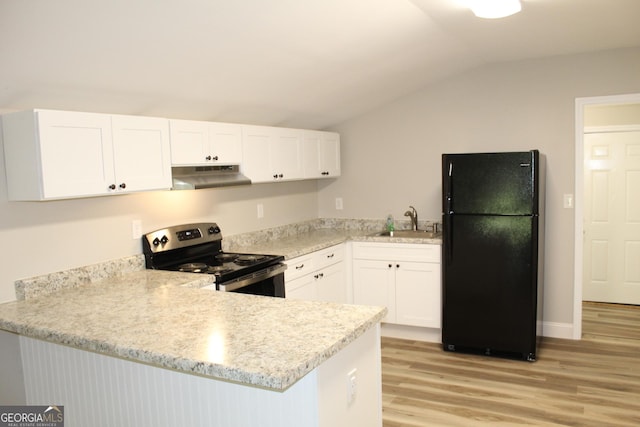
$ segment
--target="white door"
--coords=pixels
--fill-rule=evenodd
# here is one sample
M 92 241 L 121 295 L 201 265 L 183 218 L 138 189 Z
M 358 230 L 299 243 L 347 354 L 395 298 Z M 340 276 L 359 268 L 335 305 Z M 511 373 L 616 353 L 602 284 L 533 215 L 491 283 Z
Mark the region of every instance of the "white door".
M 584 268 L 583 299 L 589 301 L 633 304 L 640 305 L 640 131 L 627 131 L 623 132 L 606 132 L 585 134 L 584 141 L 585 164 L 584 238 Z

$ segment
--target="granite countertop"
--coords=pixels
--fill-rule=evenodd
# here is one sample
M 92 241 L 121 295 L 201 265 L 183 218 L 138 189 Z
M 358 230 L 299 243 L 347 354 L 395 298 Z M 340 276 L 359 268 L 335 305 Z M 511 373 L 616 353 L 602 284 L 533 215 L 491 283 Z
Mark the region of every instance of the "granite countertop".
M 434 238 L 426 234 L 424 238 L 379 236 L 378 233 L 384 229 L 384 223 L 378 220 L 328 219 L 319 219 L 272 229 L 227 237 L 223 239 L 224 250 L 235 252 L 282 255 L 288 260 L 335 245 L 349 241 L 403 244 L 442 244 L 441 234 L 436 234 Z M 424 227 L 433 227 L 433 222 L 420 224 Z M 403 224 L 406 228 L 409 224 Z
M 89 351 L 185 372 L 281 391 L 286 389 L 381 320 L 386 313 L 386 308 L 291 300 L 200 289 L 202 276 L 196 274 L 141 270 L 43 294 L 23 300 L 0 304 L 0 329 L 26 336 Z

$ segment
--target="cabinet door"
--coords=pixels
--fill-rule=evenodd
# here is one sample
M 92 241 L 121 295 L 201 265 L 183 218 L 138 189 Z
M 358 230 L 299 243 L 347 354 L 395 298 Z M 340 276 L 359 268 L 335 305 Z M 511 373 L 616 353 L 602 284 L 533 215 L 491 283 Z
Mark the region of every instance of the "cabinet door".
M 209 126 L 206 122 L 183 120 L 170 120 L 170 133 L 171 161 L 173 165 L 181 166 L 206 164 L 206 154 L 209 143 Z
M 242 160 L 242 130 L 240 125 L 225 123 L 217 123 L 213 122 L 209 124 L 209 153 L 206 154 L 205 159 L 214 163 L 226 165 L 231 164 L 240 164 Z
M 272 182 L 276 179 L 273 178 L 272 166 L 270 162 L 270 145 L 273 137 L 268 127 L 260 126 L 242 126 L 242 151 L 243 155 L 242 168 L 243 173 L 249 177 L 253 183 L 268 182 Z
M 334 264 L 319 271 L 312 275 L 316 278 L 317 290 L 317 300 L 324 301 L 346 304 L 347 302 L 347 290 L 344 265 L 343 261 Z
M 287 281 L 285 285 L 285 296 L 287 299 L 304 300 L 317 300 L 317 293 L 316 280 L 313 274 L 309 274 L 293 280 Z
M 336 177 L 341 174 L 340 157 L 340 138 L 338 133 L 324 132 L 320 142 L 319 153 L 322 177 Z
M 306 178 L 325 178 L 336 177 L 340 175 L 340 147 L 339 134 L 331 132 L 311 131 L 305 131 L 302 144 L 303 162 L 303 173 Z
M 281 180 L 294 180 L 303 178 L 302 165 L 301 131 L 297 129 L 272 128 L 273 136 L 270 145 L 270 161 L 272 168 L 274 179 Z
M 416 262 L 399 261 L 394 263 L 396 276 L 395 289 L 396 311 L 396 323 L 406 325 L 439 328 L 441 321 L 441 313 L 440 264 Z
M 136 191 L 160 189 L 170 189 L 172 184 L 169 133 L 169 123 L 168 119 L 146 117 L 128 116 L 112 116 L 112 121 L 115 175 L 117 191 Z
M 37 114 L 42 181 L 42 195 L 44 199 L 72 197 L 106 194 L 110 185 L 114 182 L 111 119 L 109 115 L 58 111 L 38 111 Z
M 395 272 L 390 262 L 372 260 L 355 260 L 353 263 L 353 282 L 354 304 L 381 306 L 387 307 L 388 311 L 387 316 L 382 320 L 386 322 L 395 323 L 396 317 L 396 305 L 394 288 Z
M 294 129 L 260 126 L 243 126 L 242 144 L 243 160 L 243 171 L 254 183 L 263 182 L 272 182 L 301 179 L 303 178 L 302 168 L 301 135 L 302 130 Z

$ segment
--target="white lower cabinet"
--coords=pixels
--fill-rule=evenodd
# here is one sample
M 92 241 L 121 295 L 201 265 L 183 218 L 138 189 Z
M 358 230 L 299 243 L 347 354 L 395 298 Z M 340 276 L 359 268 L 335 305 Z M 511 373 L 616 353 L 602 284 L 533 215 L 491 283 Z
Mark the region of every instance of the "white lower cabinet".
M 440 328 L 441 318 L 440 245 L 416 244 L 395 244 L 355 242 L 353 246 L 353 291 L 355 304 L 386 306 L 388 310 L 385 322 L 394 324 L 435 328 Z
M 344 261 L 344 244 L 341 244 L 286 261 L 288 267 L 285 273 L 285 292 L 286 298 L 295 299 L 323 301 L 342 303 L 347 303 L 347 286 Z

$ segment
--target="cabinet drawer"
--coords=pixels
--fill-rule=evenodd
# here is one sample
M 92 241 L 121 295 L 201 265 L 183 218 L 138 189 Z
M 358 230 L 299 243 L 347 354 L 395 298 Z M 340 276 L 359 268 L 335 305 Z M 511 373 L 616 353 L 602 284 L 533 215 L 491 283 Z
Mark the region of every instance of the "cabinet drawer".
M 435 262 L 439 263 L 441 258 L 441 246 L 432 244 L 418 244 L 396 243 L 392 244 L 380 243 L 357 242 L 353 244 L 353 259 L 384 260 L 412 261 L 421 262 Z
M 312 253 L 284 261 L 288 268 L 285 272 L 285 281 L 289 281 L 303 276 L 313 271 L 317 268 L 314 264 L 314 254 Z
M 317 270 L 344 260 L 345 252 L 345 244 L 340 244 L 315 252 L 314 255 L 314 266 Z

